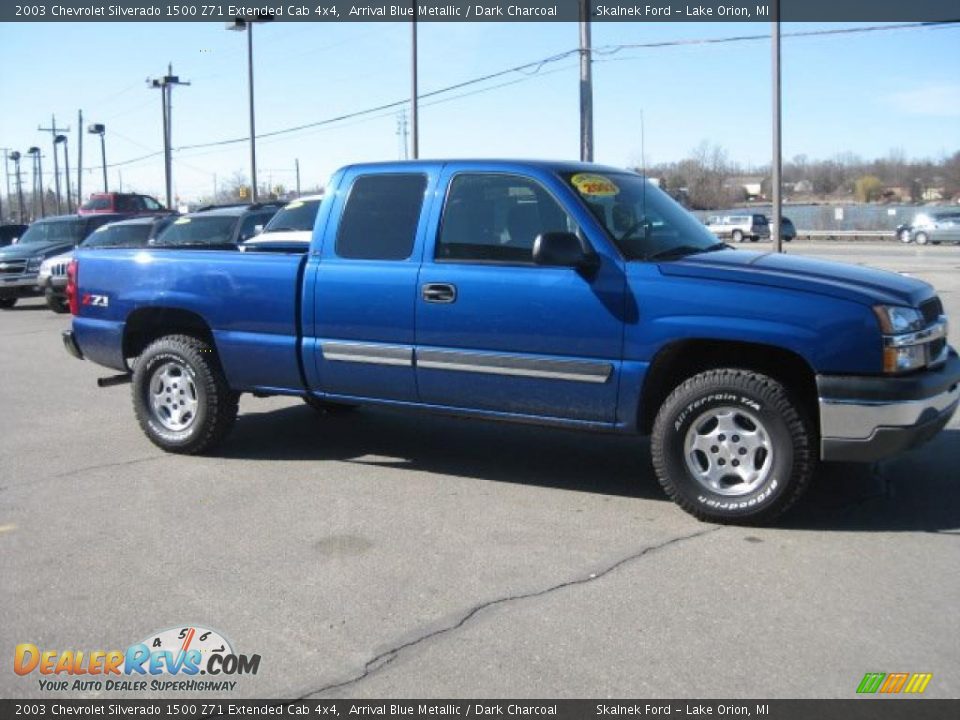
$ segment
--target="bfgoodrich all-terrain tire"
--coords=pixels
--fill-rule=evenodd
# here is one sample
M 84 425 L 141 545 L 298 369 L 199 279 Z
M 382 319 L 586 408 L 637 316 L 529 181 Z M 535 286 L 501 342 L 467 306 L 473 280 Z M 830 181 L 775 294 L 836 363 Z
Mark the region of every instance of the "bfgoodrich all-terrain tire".
M 133 406 L 142 430 L 155 445 L 169 452 L 188 454 L 200 453 L 213 447 L 226 436 L 236 419 L 239 395 L 229 389 L 215 352 L 205 341 L 186 335 L 171 335 L 160 338 L 148 346 L 137 361 L 133 376 Z
M 810 481 L 815 465 L 815 442 L 808 422 L 783 386 L 768 376 L 741 369 L 715 369 L 689 378 L 675 389 L 661 407 L 655 421 L 651 439 L 651 452 L 657 477 L 667 494 L 686 511 L 702 520 L 736 524 L 758 524 L 770 522 L 789 508 L 803 493 Z

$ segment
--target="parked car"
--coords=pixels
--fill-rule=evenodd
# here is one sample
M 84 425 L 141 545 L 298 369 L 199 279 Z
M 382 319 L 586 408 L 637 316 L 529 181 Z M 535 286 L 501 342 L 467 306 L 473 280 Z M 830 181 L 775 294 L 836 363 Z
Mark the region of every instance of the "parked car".
M 258 234 L 283 205 L 279 203 L 260 203 L 231 205 L 210 206 L 179 217 L 150 244 L 156 247 L 188 247 L 236 249 L 238 244 L 247 240 Z
M 371 405 L 651 437 L 652 463 L 665 493 L 698 519 L 731 523 L 769 522 L 795 503 L 812 479 L 818 460 L 873 461 L 927 441 L 947 424 L 960 403 L 960 358 L 948 344 L 943 305 L 931 286 L 914 278 L 853 265 L 729 247 L 660 190 L 635 173 L 591 164 L 484 160 L 366 164 L 347 167 L 334 174 L 318 214 L 309 254 L 80 249 L 70 266 L 68 292 L 74 322 L 63 338 L 68 352 L 124 373 L 114 380 L 132 379 L 134 413 L 147 438 L 167 452 L 200 453 L 223 441 L 235 420 L 241 393 L 302 396 L 311 406 Z M 60 400 L 80 406 L 88 400 L 79 396 Z
M 0 247 L 6 247 L 15 243 L 20 236 L 25 232 L 28 226 L 24 224 L 4 224 L 0 226 Z
M 124 248 L 144 247 L 172 222 L 177 215 L 165 214 L 157 216 L 141 217 L 109 223 L 101 226 L 88 235 L 80 244 L 81 248 Z M 72 250 L 49 258 L 41 263 L 38 275 L 38 286 L 43 290 L 48 307 L 54 312 L 65 313 L 69 311 L 65 292 L 67 268 L 76 251 Z
M 261 232 L 246 240 L 241 244 L 240 249 L 246 251 L 305 251 L 311 242 L 317 212 L 323 198 L 322 194 L 301 197 L 289 203 L 279 210 L 266 224 Z
M 37 284 L 40 266 L 45 259 L 62 253 L 75 247 L 91 232 L 103 224 L 127 217 L 122 215 L 102 215 L 88 216 L 67 215 L 44 218 L 31 223 L 16 244 L 0 249 L 0 308 L 12 308 L 19 298 L 40 295 L 42 291 Z
M 157 199 L 147 195 L 132 193 L 122 193 L 111 192 L 107 193 L 93 193 L 86 202 L 82 203 L 77 213 L 81 215 L 118 213 L 128 215 L 155 214 L 169 211 Z
M 719 238 L 732 240 L 734 242 L 741 243 L 747 240 L 755 242 L 761 239 L 769 239 L 770 235 L 769 223 L 767 217 L 762 214 L 731 214 L 709 217 L 706 224 L 707 229 Z
M 913 240 L 919 245 L 925 245 L 929 243 L 938 244 L 942 242 L 960 243 L 960 211 L 954 210 L 942 211 L 920 213 L 913 219 L 911 231 Z

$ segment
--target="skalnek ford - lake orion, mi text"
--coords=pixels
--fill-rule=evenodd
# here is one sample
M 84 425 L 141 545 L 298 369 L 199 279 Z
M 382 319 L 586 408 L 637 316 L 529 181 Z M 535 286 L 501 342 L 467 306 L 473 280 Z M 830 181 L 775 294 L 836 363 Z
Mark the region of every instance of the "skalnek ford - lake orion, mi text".
M 597 5 L 594 13 L 595 17 L 622 18 L 649 17 L 654 18 L 674 18 L 689 17 L 712 18 L 737 17 L 747 19 L 758 17 L 770 17 L 769 5 L 740 6 L 732 5 L 711 6 L 695 5 L 655 5 Z

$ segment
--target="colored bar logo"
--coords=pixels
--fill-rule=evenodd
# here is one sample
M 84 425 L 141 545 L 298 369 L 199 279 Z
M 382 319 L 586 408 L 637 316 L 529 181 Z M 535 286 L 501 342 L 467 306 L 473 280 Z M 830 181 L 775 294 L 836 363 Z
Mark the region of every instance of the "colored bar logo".
M 932 673 L 866 673 L 855 691 L 859 694 L 895 694 L 899 693 L 914 694 L 919 694 L 924 692 L 933 677 Z

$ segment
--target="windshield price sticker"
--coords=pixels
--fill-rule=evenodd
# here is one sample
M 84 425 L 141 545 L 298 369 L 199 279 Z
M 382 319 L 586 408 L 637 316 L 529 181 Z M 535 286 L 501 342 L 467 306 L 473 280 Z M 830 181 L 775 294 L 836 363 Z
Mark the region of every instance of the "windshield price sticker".
M 581 173 L 575 175 L 571 178 L 571 182 L 582 195 L 605 197 L 619 195 L 619 187 L 611 180 L 603 176 L 594 174 Z

